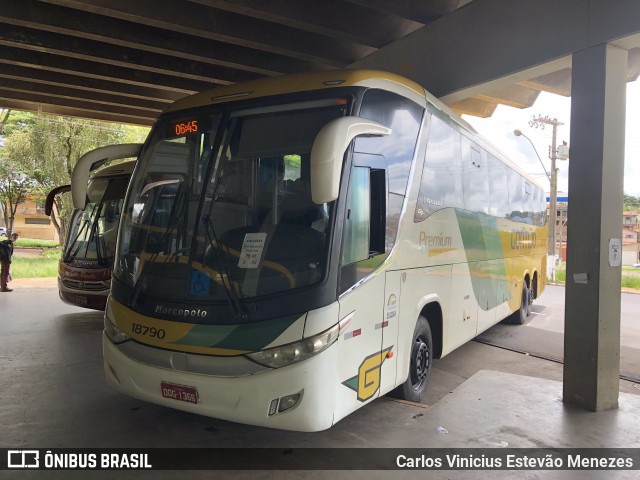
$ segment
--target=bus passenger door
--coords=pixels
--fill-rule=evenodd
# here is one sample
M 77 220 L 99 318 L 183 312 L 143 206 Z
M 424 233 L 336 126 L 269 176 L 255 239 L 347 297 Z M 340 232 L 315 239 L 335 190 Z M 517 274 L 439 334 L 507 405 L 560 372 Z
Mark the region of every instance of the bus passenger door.
M 381 381 L 381 366 L 386 358 L 386 345 L 382 345 L 383 333 L 385 290 L 385 272 L 380 267 L 386 257 L 384 241 L 384 221 L 386 214 L 386 169 L 373 167 L 369 161 L 364 167 L 354 155 L 354 167 L 351 169 L 345 209 L 340 272 L 340 309 L 341 331 L 338 343 L 338 364 L 339 380 L 334 422 L 379 396 Z

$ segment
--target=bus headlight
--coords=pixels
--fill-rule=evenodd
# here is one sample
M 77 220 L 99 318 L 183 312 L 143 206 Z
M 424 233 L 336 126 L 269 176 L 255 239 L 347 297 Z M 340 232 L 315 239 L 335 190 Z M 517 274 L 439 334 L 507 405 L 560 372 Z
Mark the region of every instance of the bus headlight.
M 323 351 L 333 344 L 338 337 L 339 329 L 339 324 L 317 335 L 289 344 L 253 353 L 247 354 L 246 356 L 258 363 L 273 368 L 278 368 L 302 361 L 315 355 Z
M 112 314 L 110 306 L 110 301 L 107 302 L 107 307 L 105 312 L 104 321 L 105 332 L 107 336 L 114 344 L 118 344 L 123 343 L 132 339 L 119 329 L 115 323 L 112 318 Z

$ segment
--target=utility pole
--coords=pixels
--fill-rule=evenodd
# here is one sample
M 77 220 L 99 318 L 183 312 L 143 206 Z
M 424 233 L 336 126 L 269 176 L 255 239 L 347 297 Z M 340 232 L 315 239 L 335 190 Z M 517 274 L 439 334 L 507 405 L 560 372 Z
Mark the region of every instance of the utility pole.
M 552 256 L 553 266 L 553 278 L 555 279 L 556 234 L 557 206 L 557 177 L 556 160 L 558 159 L 557 144 L 557 128 L 564 124 L 556 119 L 545 116 L 538 115 L 533 117 L 529 122 L 530 127 L 544 129 L 545 125 L 552 125 L 553 129 L 552 138 L 552 144 L 549 151 L 549 157 L 551 161 L 550 184 L 550 214 L 549 218 L 550 226 L 548 240 L 548 255 Z

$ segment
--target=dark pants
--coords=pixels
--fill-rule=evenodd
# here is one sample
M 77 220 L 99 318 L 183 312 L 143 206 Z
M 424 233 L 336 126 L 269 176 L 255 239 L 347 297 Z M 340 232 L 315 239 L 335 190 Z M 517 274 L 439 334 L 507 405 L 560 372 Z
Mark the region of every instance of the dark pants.
M 7 286 L 9 273 L 10 269 L 10 263 L 11 262 L 2 260 L 3 261 L 0 261 L 1 268 L 0 275 L 0 282 L 1 290 L 7 290 Z

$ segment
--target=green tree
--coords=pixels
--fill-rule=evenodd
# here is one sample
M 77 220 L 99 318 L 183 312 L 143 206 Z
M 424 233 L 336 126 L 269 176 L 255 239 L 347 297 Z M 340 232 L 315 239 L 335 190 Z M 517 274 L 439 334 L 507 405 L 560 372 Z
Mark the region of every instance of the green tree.
M 2 207 L 5 225 L 7 226 L 7 237 L 13 232 L 13 226 L 16 212 L 19 204 L 23 203 L 28 195 L 33 183 L 27 173 L 15 162 L 11 158 L 4 156 L 0 156 L 0 204 Z
M 623 203 L 624 207 L 624 211 L 632 211 L 636 212 L 640 211 L 640 198 L 632 196 L 625 193 Z
M 50 190 L 60 185 L 69 184 L 71 180 L 71 175 L 76 162 L 84 154 L 98 147 L 113 144 L 133 142 L 141 142 L 149 129 L 60 116 L 27 114 L 21 116 L 12 116 L 13 122 L 8 122 L 4 139 L 4 148 L 33 181 L 34 185 L 30 193 L 36 201 L 42 201 Z M 72 211 L 71 196 L 64 195 L 56 198 L 51 218 L 62 242 L 68 220 Z

